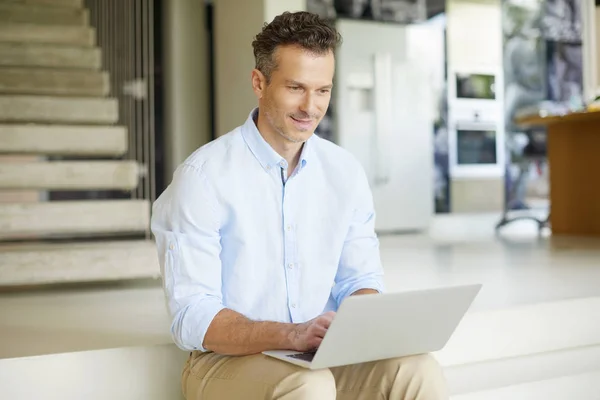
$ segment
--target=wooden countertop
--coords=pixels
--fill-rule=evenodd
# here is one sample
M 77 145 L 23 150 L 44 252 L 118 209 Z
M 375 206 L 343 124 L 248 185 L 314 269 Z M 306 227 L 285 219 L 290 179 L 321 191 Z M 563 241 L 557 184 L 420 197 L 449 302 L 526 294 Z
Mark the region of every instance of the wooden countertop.
M 593 111 L 589 111 L 575 112 L 563 115 L 556 115 L 542 116 L 534 114 L 517 118 L 514 120 L 518 125 L 523 127 L 532 126 L 546 126 L 559 123 L 582 122 L 587 122 L 595 120 L 598 121 L 599 127 L 599 134 L 600 132 L 600 110 Z

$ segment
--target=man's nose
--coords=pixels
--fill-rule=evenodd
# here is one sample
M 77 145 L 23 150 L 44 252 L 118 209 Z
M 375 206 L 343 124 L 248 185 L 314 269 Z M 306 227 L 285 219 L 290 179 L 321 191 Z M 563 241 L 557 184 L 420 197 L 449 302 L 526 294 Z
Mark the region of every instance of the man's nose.
M 310 93 L 307 93 L 304 97 L 303 101 L 300 108 L 304 112 L 310 116 L 314 114 L 315 114 L 315 109 L 316 105 L 314 95 Z

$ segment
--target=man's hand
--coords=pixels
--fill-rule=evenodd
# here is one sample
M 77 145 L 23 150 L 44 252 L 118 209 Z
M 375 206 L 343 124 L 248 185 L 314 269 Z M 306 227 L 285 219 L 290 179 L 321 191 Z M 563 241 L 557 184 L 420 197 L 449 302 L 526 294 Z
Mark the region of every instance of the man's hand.
M 336 313 L 332 311 L 330 311 L 304 323 L 296 325 L 292 333 L 291 340 L 293 350 L 298 351 L 312 351 L 317 349 L 320 345 Z

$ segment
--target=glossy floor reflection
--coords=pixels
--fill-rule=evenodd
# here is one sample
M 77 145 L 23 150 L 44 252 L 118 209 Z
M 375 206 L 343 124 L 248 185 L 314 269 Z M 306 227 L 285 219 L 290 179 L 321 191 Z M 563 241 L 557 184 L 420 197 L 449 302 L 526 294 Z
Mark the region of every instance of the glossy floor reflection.
M 456 217 L 458 216 L 438 217 L 429 234 L 381 236 L 382 260 L 385 266 L 387 289 L 391 291 L 405 290 L 468 283 L 480 283 L 484 285 L 471 310 L 497 309 L 516 305 L 574 298 L 600 296 L 600 238 L 551 237 L 547 232 L 539 235 L 534 224 L 527 221 L 520 221 L 510 225 L 497 235 L 493 228 L 498 216 L 494 215 Z

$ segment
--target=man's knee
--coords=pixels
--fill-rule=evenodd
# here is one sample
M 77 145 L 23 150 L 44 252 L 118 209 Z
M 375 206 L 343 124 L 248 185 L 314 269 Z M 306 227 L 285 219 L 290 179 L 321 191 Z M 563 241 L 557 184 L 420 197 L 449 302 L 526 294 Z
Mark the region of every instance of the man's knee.
M 300 395 L 304 398 L 331 400 L 336 399 L 336 388 L 334 376 L 329 369 L 316 370 L 300 369 L 295 372 L 287 376 L 277 385 L 273 394 L 273 398 L 276 399 L 292 393 Z
M 400 358 L 395 360 L 401 364 L 401 366 L 410 370 L 415 375 L 426 377 L 436 378 L 440 375 L 442 370 L 440 365 L 434 357 L 430 354 L 421 354 L 423 355 L 418 355 Z
M 419 386 L 419 391 L 423 394 L 428 393 L 424 398 L 439 399 L 445 399 L 448 397 L 447 388 L 447 384 L 441 367 L 437 360 L 429 354 L 418 355 L 405 357 L 389 360 L 388 368 L 394 371 L 397 379 L 404 382 L 408 380 L 412 382 L 411 386 Z

